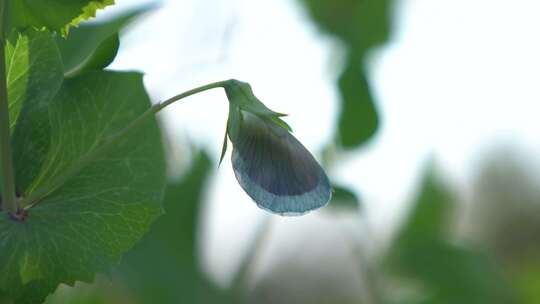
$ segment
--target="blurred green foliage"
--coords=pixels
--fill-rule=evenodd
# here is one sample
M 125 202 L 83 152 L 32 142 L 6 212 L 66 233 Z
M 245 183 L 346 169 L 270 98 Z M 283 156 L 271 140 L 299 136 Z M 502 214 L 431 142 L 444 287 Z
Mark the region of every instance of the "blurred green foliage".
M 452 240 L 451 230 L 454 219 L 453 212 L 457 206 L 455 196 L 441 181 L 440 177 L 430 168 L 424 178 L 422 189 L 411 211 L 399 233 L 387 257 L 386 265 L 390 273 L 415 282 L 420 288 L 422 296 L 416 303 L 492 303 L 515 303 L 510 290 L 499 269 L 492 259 L 484 253 L 463 246 Z
M 493 152 L 480 164 L 478 173 L 475 180 L 473 197 L 474 203 L 471 209 L 470 220 L 467 236 L 472 239 L 475 243 L 489 251 L 497 260 L 503 268 L 512 285 L 520 295 L 521 303 L 540 303 L 540 179 L 538 175 L 539 163 L 532 161 L 536 157 L 512 147 L 502 147 Z
M 365 67 L 366 57 L 372 49 L 384 43 L 389 39 L 391 26 L 391 10 L 394 0 L 302 0 L 313 19 L 323 31 L 338 38 L 345 44 L 347 51 L 347 57 L 344 69 L 338 81 L 342 101 L 339 122 L 339 143 L 346 148 L 354 148 L 365 142 L 375 134 L 379 126 L 379 117 L 376 110 L 375 101 L 371 91 Z
M 200 270 L 200 262 L 198 252 L 196 247 L 198 223 L 201 200 L 205 182 L 210 173 L 211 163 L 207 155 L 199 154 L 195 160 L 191 170 L 184 180 L 178 183 L 171 183 L 167 188 L 164 202 L 165 214 L 154 223 L 150 231 L 140 243 L 126 255 L 115 273 L 114 278 L 123 282 L 134 294 L 140 303 L 213 303 L 219 301 L 223 303 L 225 294 L 209 282 Z

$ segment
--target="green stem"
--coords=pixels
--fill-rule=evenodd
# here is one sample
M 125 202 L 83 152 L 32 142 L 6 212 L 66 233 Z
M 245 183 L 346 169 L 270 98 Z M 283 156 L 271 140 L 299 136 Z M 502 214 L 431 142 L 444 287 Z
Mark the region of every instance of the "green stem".
M 12 214 L 16 213 L 18 208 L 16 200 L 14 172 L 12 158 L 10 130 L 9 111 L 7 88 L 4 47 L 5 47 L 5 28 L 7 12 L 7 0 L 0 0 L 0 147 L 1 159 L 2 181 L 2 186 L 3 202 L 2 200 L 3 209 Z
M 223 87 L 228 81 L 221 81 L 202 86 L 185 92 L 175 96 L 163 102 L 156 104 L 150 108 L 133 121 L 127 126 L 115 134 L 112 135 L 101 140 L 95 149 L 91 150 L 80 159 L 77 164 L 70 168 L 63 174 L 59 176 L 49 183 L 37 189 L 29 196 L 23 199 L 20 203 L 25 209 L 29 209 L 37 204 L 50 193 L 60 187 L 92 161 L 103 151 L 113 146 L 130 132 L 140 126 L 150 118 L 157 114 L 161 110 L 177 101 L 195 94 L 208 90 Z
M 105 139 L 103 143 L 106 145 L 110 145 L 110 141 L 114 143 L 123 137 L 133 129 L 145 122 L 148 118 L 153 116 L 166 107 L 172 104 L 177 101 L 195 94 L 208 90 L 223 87 L 228 81 L 221 81 L 202 86 L 185 92 L 175 96 L 163 102 L 157 104 L 153 106 L 140 116 L 132 122 L 126 127 L 116 134 L 110 137 Z

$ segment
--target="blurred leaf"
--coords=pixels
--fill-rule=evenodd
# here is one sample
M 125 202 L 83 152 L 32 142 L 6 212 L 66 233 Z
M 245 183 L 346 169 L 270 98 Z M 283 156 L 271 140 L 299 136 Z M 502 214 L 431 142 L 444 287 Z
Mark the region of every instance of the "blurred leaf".
M 200 153 L 197 157 L 189 173 L 181 182 L 171 183 L 167 188 L 164 203 L 166 213 L 155 222 L 150 231 L 124 258 L 114 275 L 114 281 L 126 286 L 132 291 L 138 303 L 227 303 L 227 295 L 212 285 L 200 270 L 200 262 L 196 245 L 198 236 L 197 230 L 201 204 L 201 199 L 205 183 L 212 167 L 207 154 Z
M 350 190 L 344 187 L 333 185 L 333 193 L 332 198 L 329 204 L 327 209 L 333 211 L 355 211 L 359 209 L 361 205 L 361 203 L 357 195 Z
M 341 113 L 338 124 L 339 130 L 339 141 L 341 145 L 347 148 L 353 148 L 367 141 L 377 132 L 379 125 L 379 119 L 369 85 L 362 64 L 361 58 L 349 58 L 345 69 L 339 79 L 338 83 L 342 97 L 342 106 Z
M 391 271 L 407 278 L 421 282 L 429 299 L 420 303 L 513 303 L 510 293 L 496 266 L 487 256 L 475 251 L 455 245 L 450 242 L 449 224 L 452 216 L 451 211 L 455 205 L 453 196 L 430 169 L 425 177 L 422 190 L 405 224 L 400 231 L 387 258 L 387 265 Z
M 339 80 L 339 87 L 341 92 L 342 106 L 339 122 L 339 134 L 340 144 L 346 148 L 353 148 L 365 142 L 375 134 L 378 128 L 379 122 L 368 80 L 363 67 L 368 52 L 387 41 L 390 35 L 390 13 L 394 0 L 302 0 L 314 20 L 323 31 L 335 36 L 344 42 L 348 55 L 347 61 Z
M 64 67 L 64 72 L 67 77 L 72 77 L 86 70 L 97 70 L 102 69 L 109 65 L 114 59 L 117 53 L 119 46 L 119 39 L 118 34 L 121 29 L 130 24 L 133 20 L 151 9 L 150 5 L 124 13 L 106 22 L 94 23 L 87 23 L 71 30 L 67 38 L 57 36 L 56 41 L 58 48 L 60 51 Z
M 466 235 L 476 243 L 485 248 L 504 266 L 504 270 L 510 281 L 523 298 L 523 303 L 539 303 L 540 299 L 540 182 L 538 174 L 538 166 L 535 156 L 511 147 L 500 147 L 484 157 L 474 183 L 474 195 Z
M 540 180 L 537 169 L 539 164 L 531 162 L 533 155 L 524 155 L 514 148 L 504 148 L 496 151 L 490 155 L 486 156 L 474 183 L 474 204 L 471 209 L 471 219 L 469 235 L 473 236 L 474 240 L 494 253 L 498 259 L 509 265 L 516 263 L 520 266 L 526 258 L 534 262 L 540 258 Z
M 512 281 L 512 285 L 515 286 L 521 297 L 523 303 L 528 303 L 533 304 L 540 303 L 540 262 L 537 255 L 523 260 L 520 266 L 514 265 L 509 270 L 509 277 Z
M 423 242 L 428 241 L 445 239 L 448 235 L 452 218 L 452 213 L 455 206 L 455 202 L 453 194 L 442 184 L 433 167 L 428 168 L 422 184 L 422 188 L 406 221 L 400 232 L 397 240 L 398 244 L 402 243 L 405 245 L 412 242 L 419 241 Z

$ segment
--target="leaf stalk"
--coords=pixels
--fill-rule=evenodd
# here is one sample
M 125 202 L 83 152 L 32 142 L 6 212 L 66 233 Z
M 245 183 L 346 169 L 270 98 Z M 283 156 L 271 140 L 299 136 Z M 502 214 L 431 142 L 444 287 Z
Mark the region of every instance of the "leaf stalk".
M 99 144 L 81 158 L 77 165 L 69 169 L 63 174 L 59 176 L 49 183 L 44 186 L 37 189 L 29 196 L 21 200 L 20 204 L 26 210 L 32 208 L 45 198 L 49 194 L 60 187 L 81 170 L 90 162 L 94 160 L 101 152 L 115 145 L 129 133 L 144 123 L 150 118 L 166 107 L 177 101 L 195 94 L 208 90 L 223 87 L 228 81 L 220 81 L 201 86 L 185 92 L 152 106 L 123 129 L 112 135 L 101 140 Z

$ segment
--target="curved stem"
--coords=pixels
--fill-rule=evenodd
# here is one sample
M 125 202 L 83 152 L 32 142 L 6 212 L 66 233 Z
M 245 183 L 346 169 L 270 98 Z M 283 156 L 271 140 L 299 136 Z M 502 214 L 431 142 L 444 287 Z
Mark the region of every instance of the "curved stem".
M 21 200 L 20 204 L 25 209 L 30 209 L 36 205 L 49 194 L 60 187 L 92 161 L 104 150 L 114 145 L 123 138 L 130 132 L 135 129 L 166 107 L 177 101 L 195 94 L 208 90 L 223 87 L 228 81 L 221 81 L 208 84 L 185 92 L 152 106 L 127 126 L 115 134 L 105 138 L 100 141 L 96 148 L 83 155 L 76 165 L 75 165 L 46 185 L 37 189 L 29 196 Z
M 2 205 L 3 209 L 12 214 L 16 213 L 18 208 L 16 200 L 14 171 L 13 167 L 10 132 L 9 109 L 7 89 L 7 82 L 5 70 L 5 56 L 4 52 L 5 42 L 5 28 L 7 12 L 7 0 L 0 0 L 0 146 L 2 178 Z
M 172 104 L 177 101 L 195 94 L 211 89 L 223 87 L 228 81 L 221 81 L 212 83 L 190 90 L 175 96 L 163 102 L 158 103 L 153 106 L 123 129 L 116 134 L 109 137 L 103 140 L 103 143 L 107 145 L 111 143 L 108 142 L 115 142 L 119 139 L 123 137 L 133 129 L 145 122 L 148 118 L 153 116 L 166 107 Z

